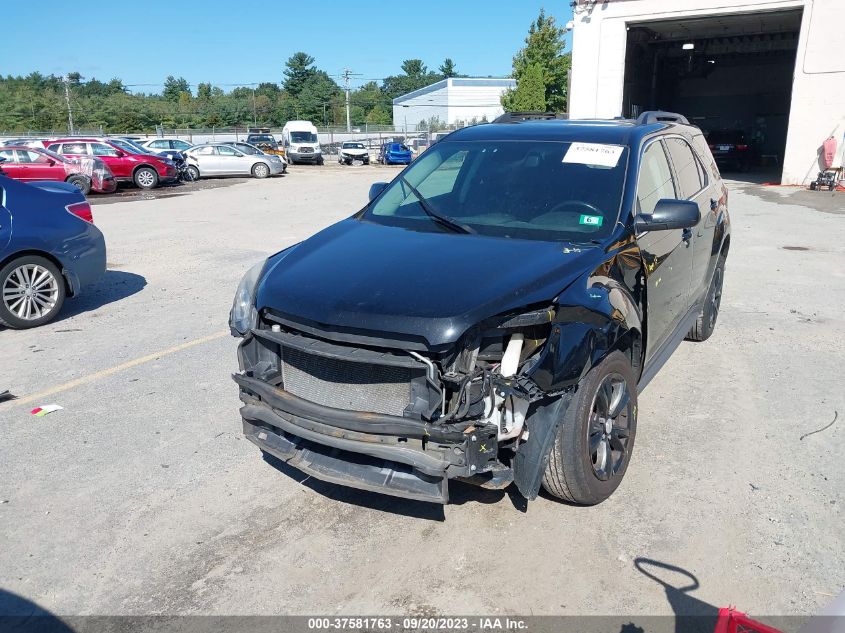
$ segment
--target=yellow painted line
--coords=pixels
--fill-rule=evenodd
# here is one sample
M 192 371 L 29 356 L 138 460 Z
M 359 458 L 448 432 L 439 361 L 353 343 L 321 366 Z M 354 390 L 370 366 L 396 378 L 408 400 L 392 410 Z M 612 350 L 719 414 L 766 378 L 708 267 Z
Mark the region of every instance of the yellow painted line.
M 126 362 L 64 383 L 37 393 L 12 400 L 0 404 L 0 408 L 26 404 L 35 401 L 45 399 L 58 393 L 90 383 L 123 371 L 180 351 L 231 335 L 228 331 L 223 331 L 208 336 L 193 340 L 150 354 Z

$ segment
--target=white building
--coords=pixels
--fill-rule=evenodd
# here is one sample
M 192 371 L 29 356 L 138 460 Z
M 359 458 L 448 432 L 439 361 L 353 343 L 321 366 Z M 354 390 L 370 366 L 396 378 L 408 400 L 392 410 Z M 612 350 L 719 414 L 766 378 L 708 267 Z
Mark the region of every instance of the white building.
M 780 166 L 783 184 L 803 184 L 816 177 L 820 145 L 832 134 L 842 148 L 845 127 L 845 57 L 840 39 L 845 32 L 845 0 L 598 0 L 577 0 L 574 18 L 570 111 L 571 118 L 634 116 L 643 110 L 658 109 L 680 112 L 706 132 L 718 129 L 741 129 L 755 142 L 764 161 Z
M 500 103 L 501 96 L 507 89 L 516 87 L 516 81 L 512 79 L 470 78 L 448 78 L 399 97 L 393 100 L 393 121 L 395 126 L 411 131 L 415 131 L 419 123 L 436 117 L 443 123 L 453 124 L 459 121 L 468 122 L 474 119 L 478 121 L 485 117 L 489 121 L 504 113 Z

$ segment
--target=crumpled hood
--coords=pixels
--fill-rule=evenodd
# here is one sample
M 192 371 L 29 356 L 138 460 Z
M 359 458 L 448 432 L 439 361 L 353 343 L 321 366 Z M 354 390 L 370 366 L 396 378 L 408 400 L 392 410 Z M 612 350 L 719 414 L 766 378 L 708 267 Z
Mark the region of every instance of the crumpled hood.
M 589 262 L 599 254 L 594 247 L 568 251 L 564 244 L 439 232 L 420 232 L 347 218 L 290 249 L 269 265 L 257 287 L 256 302 L 258 309 L 271 308 L 286 315 L 325 326 L 365 330 L 369 334 L 423 339 L 431 348 L 454 342 L 470 327 L 491 316 L 553 299 L 584 271 Z

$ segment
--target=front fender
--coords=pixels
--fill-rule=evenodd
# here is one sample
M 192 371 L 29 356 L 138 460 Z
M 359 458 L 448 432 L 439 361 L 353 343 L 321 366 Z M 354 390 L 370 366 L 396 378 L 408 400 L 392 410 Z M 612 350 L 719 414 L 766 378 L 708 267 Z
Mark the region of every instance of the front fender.
M 631 248 L 615 255 L 587 275 L 578 279 L 558 297 L 556 314 L 549 337 L 538 359 L 524 374 L 549 396 L 531 405 L 525 422 L 529 432 L 528 440 L 517 451 L 513 462 L 514 484 L 529 501 L 537 496 L 557 429 L 562 422 L 574 391 L 584 375 L 616 349 L 628 352 L 638 376 L 642 366 L 643 298 L 641 265 L 637 248 Z
M 550 393 L 559 392 L 576 385 L 587 372 L 611 352 L 617 349 L 633 349 L 632 361 L 638 371 L 640 363 L 639 346 L 642 330 L 642 310 L 636 299 L 624 284 L 612 278 L 602 275 L 591 275 L 583 282 L 579 280 L 568 289 L 559 299 L 559 304 L 548 341 L 538 360 L 527 374 L 543 392 Z

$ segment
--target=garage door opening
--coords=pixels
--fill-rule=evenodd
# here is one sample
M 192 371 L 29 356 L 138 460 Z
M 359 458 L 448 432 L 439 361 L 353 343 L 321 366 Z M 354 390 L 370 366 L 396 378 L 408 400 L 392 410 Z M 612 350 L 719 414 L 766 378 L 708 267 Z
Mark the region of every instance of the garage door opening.
M 682 113 L 704 131 L 725 175 L 756 181 L 779 180 L 786 142 L 793 78 L 802 11 L 795 10 L 723 15 L 681 20 L 670 20 L 628 24 L 628 29 L 623 107 L 624 116 L 635 117 L 642 111 L 658 109 Z

